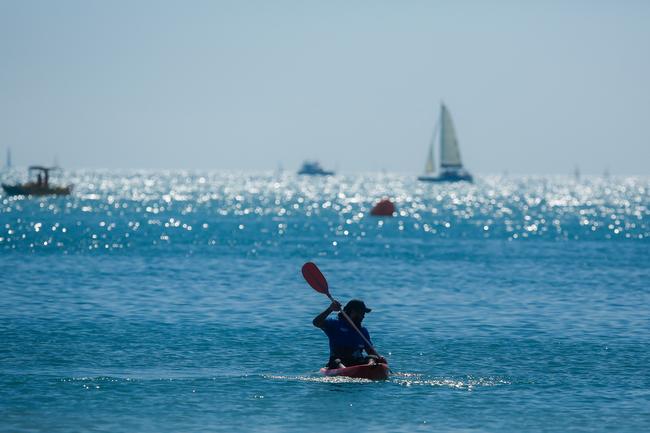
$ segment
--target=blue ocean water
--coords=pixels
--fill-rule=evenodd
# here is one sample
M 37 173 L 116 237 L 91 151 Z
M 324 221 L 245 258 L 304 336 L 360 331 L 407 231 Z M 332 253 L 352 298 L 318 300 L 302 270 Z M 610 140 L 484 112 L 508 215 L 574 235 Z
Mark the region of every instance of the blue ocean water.
M 409 176 L 374 174 L 305 179 L 288 173 L 136 172 L 79 171 L 68 173 L 60 182 L 76 184 L 72 197 L 0 198 L 0 432 L 85 432 L 336 431 L 340 432 L 483 431 L 648 431 L 650 424 L 650 178 L 482 177 L 474 184 L 423 185 Z M 316 371 L 327 359 L 327 337 L 311 325 L 312 318 L 329 305 L 327 299 L 307 286 L 299 271 L 305 261 L 315 261 L 327 277 L 333 295 L 343 301 L 358 296 L 374 309 L 364 320 L 379 351 L 388 357 L 394 374 L 386 383 L 321 377 Z M 399 212 L 395 218 L 369 217 L 371 205 L 385 196 L 394 200 Z

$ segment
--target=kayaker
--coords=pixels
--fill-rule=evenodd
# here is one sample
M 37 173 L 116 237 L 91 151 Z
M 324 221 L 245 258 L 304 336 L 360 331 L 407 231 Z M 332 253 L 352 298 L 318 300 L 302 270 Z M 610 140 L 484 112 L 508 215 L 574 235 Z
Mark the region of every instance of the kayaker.
M 313 325 L 323 330 L 329 339 L 330 355 L 327 368 L 342 368 L 348 366 L 379 362 L 386 363 L 385 359 L 379 355 L 372 347 L 367 345 L 362 338 L 347 321 L 341 312 L 341 304 L 334 300 L 329 307 L 314 318 Z M 363 334 L 369 342 L 371 341 L 367 329 L 361 325 L 366 313 L 371 311 L 362 300 L 354 299 L 346 304 L 343 310 Z M 339 312 L 337 318 L 327 318 L 334 310 Z M 363 355 L 363 350 L 367 352 L 367 356 Z

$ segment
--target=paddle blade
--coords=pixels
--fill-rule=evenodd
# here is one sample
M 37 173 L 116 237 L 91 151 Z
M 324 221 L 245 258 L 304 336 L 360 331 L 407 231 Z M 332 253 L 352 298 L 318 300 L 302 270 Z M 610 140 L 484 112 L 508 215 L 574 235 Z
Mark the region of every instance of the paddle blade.
M 303 276 L 310 286 L 317 291 L 324 294 L 329 295 L 328 283 L 323 275 L 317 266 L 312 262 L 308 262 L 303 265 L 302 270 Z

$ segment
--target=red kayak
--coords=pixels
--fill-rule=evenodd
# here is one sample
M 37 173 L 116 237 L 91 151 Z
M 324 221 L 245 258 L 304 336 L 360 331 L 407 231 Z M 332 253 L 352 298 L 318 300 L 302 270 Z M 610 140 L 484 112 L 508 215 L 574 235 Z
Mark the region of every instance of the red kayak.
M 360 378 L 372 380 L 384 380 L 388 379 L 389 373 L 389 368 L 387 364 L 380 363 L 378 364 L 366 364 L 334 369 L 329 369 L 323 368 L 319 371 L 326 376 L 342 376 L 354 378 Z

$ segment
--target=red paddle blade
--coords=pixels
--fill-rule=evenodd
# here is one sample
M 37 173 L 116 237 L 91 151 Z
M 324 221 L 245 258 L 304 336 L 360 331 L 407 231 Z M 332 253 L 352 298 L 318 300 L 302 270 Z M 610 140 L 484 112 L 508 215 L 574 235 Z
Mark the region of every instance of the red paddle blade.
M 324 294 L 329 295 L 328 284 L 325 278 L 321 272 L 316 265 L 312 262 L 308 262 L 303 265 L 302 271 L 303 276 L 310 286 L 317 291 Z

